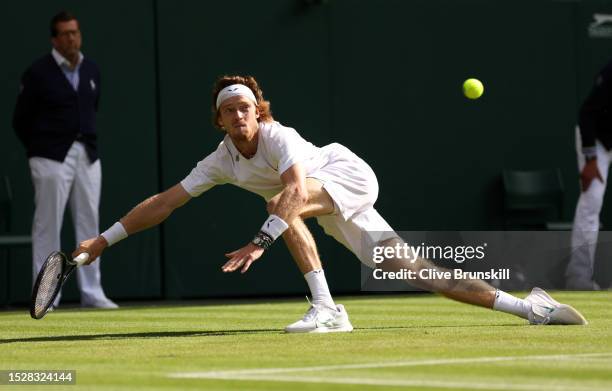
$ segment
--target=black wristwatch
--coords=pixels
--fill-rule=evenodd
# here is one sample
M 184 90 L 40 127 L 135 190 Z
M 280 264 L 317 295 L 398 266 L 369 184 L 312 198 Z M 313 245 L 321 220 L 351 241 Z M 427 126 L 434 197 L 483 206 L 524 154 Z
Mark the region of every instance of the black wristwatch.
M 272 237 L 266 233 L 262 231 L 261 231 L 253 238 L 252 243 L 259 247 L 264 248 L 262 249 L 267 250 L 271 245 L 274 241 Z

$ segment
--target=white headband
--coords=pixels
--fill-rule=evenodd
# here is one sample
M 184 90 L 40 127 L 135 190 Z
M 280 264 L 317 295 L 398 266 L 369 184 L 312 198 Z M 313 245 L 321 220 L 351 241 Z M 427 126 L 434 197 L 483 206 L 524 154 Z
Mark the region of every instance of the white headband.
M 216 108 L 219 109 L 220 105 L 226 100 L 232 97 L 241 95 L 246 97 L 250 99 L 257 105 L 257 101 L 255 96 L 252 90 L 248 87 L 242 84 L 236 84 L 225 87 L 221 90 L 218 95 L 216 102 Z

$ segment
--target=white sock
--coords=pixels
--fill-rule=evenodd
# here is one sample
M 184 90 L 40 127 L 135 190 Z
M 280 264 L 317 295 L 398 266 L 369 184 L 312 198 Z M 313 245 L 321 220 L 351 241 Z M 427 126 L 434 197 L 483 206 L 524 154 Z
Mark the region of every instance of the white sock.
M 324 273 L 323 269 L 318 269 L 307 273 L 304 276 L 308 284 L 313 300 L 313 304 L 322 305 L 329 308 L 333 309 L 337 308 L 330 293 L 329 289 Z
M 522 318 L 528 319 L 528 314 L 531 309 L 531 304 L 522 299 L 518 298 L 500 290 L 497 290 L 495 300 L 493 307 L 494 310 L 500 311 L 516 315 Z

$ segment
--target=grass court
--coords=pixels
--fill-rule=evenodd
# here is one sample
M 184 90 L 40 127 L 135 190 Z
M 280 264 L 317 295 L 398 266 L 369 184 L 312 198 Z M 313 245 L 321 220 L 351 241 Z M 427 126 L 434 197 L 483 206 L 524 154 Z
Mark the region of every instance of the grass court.
M 356 330 L 351 333 L 319 334 L 284 334 L 283 327 L 301 317 L 307 308 L 307 302 L 295 299 L 187 302 L 175 304 L 126 305 L 117 310 L 59 309 L 38 321 L 31 319 L 26 310 L 0 312 L 0 370 L 76 370 L 76 385 L 0 387 L 4 389 L 179 390 L 401 390 L 566 390 L 603 391 L 612 389 L 612 292 L 552 292 L 553 297 L 580 310 L 591 323 L 587 326 L 532 326 L 513 316 L 457 303 L 431 294 L 413 294 L 398 296 L 362 296 L 338 297 L 337 302 L 345 304 Z

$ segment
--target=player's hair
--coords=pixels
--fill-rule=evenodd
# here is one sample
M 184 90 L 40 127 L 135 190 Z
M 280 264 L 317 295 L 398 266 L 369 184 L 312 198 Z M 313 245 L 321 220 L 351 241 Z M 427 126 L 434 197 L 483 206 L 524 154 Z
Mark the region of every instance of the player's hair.
M 215 81 L 212 93 L 212 122 L 215 127 L 221 129 L 219 122 L 219 112 L 216 107 L 216 103 L 217 97 L 221 90 L 226 87 L 235 84 L 242 84 L 250 88 L 256 97 L 259 114 L 258 122 L 270 122 L 274 121 L 270 107 L 270 102 L 265 100 L 264 99 L 262 91 L 254 77 L 251 76 L 225 75 L 220 77 Z
M 71 13 L 67 11 L 63 10 L 62 10 L 54 16 L 51 20 L 50 25 L 50 29 L 51 37 L 55 37 L 58 35 L 57 24 L 61 22 L 68 22 L 74 20 L 78 21 L 76 17 Z

